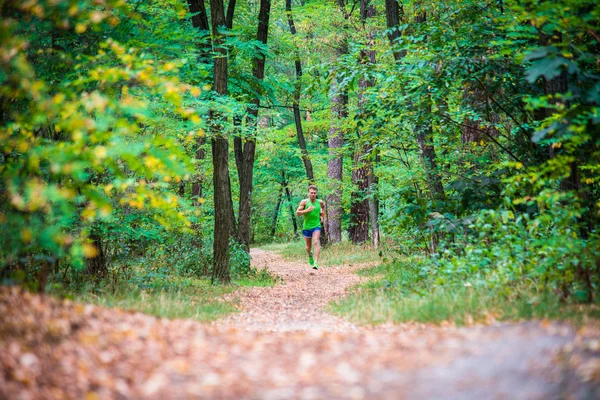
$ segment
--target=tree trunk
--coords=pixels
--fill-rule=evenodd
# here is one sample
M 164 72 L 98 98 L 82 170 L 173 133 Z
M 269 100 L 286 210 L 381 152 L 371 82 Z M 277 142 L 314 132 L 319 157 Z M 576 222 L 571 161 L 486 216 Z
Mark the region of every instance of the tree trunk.
M 327 195 L 326 202 L 328 206 L 328 224 L 327 228 L 329 243 L 336 243 L 341 241 L 341 223 L 342 211 L 341 198 L 342 194 L 343 160 L 343 155 L 341 152 L 344 141 L 343 131 L 341 126 L 347 117 L 347 111 L 348 97 L 346 89 L 341 89 L 334 73 L 331 85 L 330 95 L 332 107 L 331 108 L 332 123 L 328 133 L 328 138 L 329 158 L 327 172 L 328 181 L 331 186 L 330 193 Z
M 398 0 L 385 0 L 386 17 L 386 21 L 388 30 L 388 38 L 392 47 L 393 54 L 395 61 L 398 61 L 404 57 L 405 52 L 401 51 L 397 51 L 393 49 L 394 43 L 402 34 L 400 30 L 400 22 L 404 15 L 403 7 L 402 4 L 399 4 Z
M 48 260 L 44 260 L 38 272 L 37 281 L 38 288 L 37 286 L 38 293 L 45 293 L 45 289 L 47 284 L 48 279 L 53 268 L 53 264 Z M 93 276 L 98 276 L 97 274 Z
M 255 137 L 250 137 L 246 139 L 242 146 L 242 138 L 238 136 L 234 140 L 235 157 L 240 186 L 238 233 L 238 241 L 249 253 L 250 235 L 251 207 L 251 199 L 253 187 L 253 174 L 256 146 L 256 141 Z M 270 12 L 271 4 L 271 0 L 261 0 L 258 19 L 257 40 L 264 44 L 267 43 Z M 257 81 L 263 81 L 264 75 L 266 57 L 264 53 L 260 52 L 258 56 L 253 59 L 253 75 Z M 252 117 L 250 122 L 255 130 L 258 122 L 258 111 L 260 104 L 260 94 L 252 102 L 252 106 L 248 110 L 248 114 Z M 262 89 L 257 91 L 261 93 Z
M 375 174 L 373 166 L 372 166 L 367 177 L 368 184 L 369 204 L 369 217 L 371 225 L 372 244 L 374 248 L 378 248 L 380 244 L 379 217 L 379 199 L 378 195 L 379 177 Z M 380 157 L 378 154 L 375 158 L 375 165 L 380 161 Z
M 354 190 L 351 194 L 351 204 L 350 215 L 349 234 L 351 241 L 355 244 L 363 243 L 369 240 L 369 206 L 367 197 L 368 183 L 368 175 L 371 167 L 370 163 L 363 157 L 369 152 L 369 146 L 359 145 L 355 151 L 354 158 L 354 167 L 352 173 L 352 181 Z
M 296 217 L 294 206 L 292 200 L 291 192 L 290 192 L 288 184 L 287 179 L 284 180 L 285 184 L 285 191 L 289 209 L 291 217 L 292 226 L 293 226 L 294 235 L 297 235 L 298 231 L 298 227 Z
M 430 120 L 416 128 L 416 135 L 420 158 L 425 170 L 430 193 L 432 198 L 438 200 L 445 200 L 445 194 L 444 189 L 438 169 L 435 148 L 433 142 L 433 131 Z M 431 115 L 431 102 L 426 97 L 425 102 L 425 115 Z
M 441 178 L 436 161 L 436 154 L 433 139 L 433 129 L 431 120 L 425 118 L 416 128 L 416 137 L 419 150 L 419 156 L 426 172 L 429 189 L 432 198 L 438 200 L 445 200 L 445 194 Z M 428 116 L 432 115 L 432 104 L 430 92 L 427 89 L 419 105 L 422 109 L 421 115 Z M 426 23 L 426 12 L 420 10 L 420 4 L 415 4 L 415 23 Z
M 228 156 L 229 146 L 227 138 L 222 136 L 218 113 L 212 112 L 211 121 L 213 132 L 213 137 L 211 143 L 213 159 L 214 217 L 214 241 L 213 245 L 214 257 L 212 276 L 212 282 L 221 282 L 226 283 L 230 282 L 230 267 L 229 244 L 230 237 L 234 229 L 234 217 L 231 196 L 231 191 L 229 175 Z M 220 28 L 225 26 L 225 17 L 223 0 L 211 0 L 211 12 L 213 39 L 216 54 L 214 58 L 214 91 L 220 95 L 228 95 L 228 63 L 226 49 L 221 46 L 223 40 Z
M 194 14 L 191 19 L 192 21 L 192 25 L 200 31 L 201 37 L 203 40 L 201 47 L 199 50 L 199 61 L 202 63 L 208 64 L 212 62 L 210 36 L 210 26 L 208 20 L 208 15 L 204 0 L 187 0 L 189 7 L 190 13 Z
M 369 158 L 372 148 L 369 138 L 364 138 L 364 133 L 357 129 L 357 135 L 353 160 L 354 162 L 352 173 L 352 177 L 353 191 L 351 195 L 351 206 L 349 232 L 350 239 L 355 244 L 363 243 L 369 240 L 369 222 L 368 177 L 371 172 L 372 164 Z M 375 16 L 375 10 L 373 6 L 369 4 L 369 0 L 360 0 L 360 18 L 363 26 L 363 30 L 366 34 L 367 50 L 362 50 L 360 54 L 360 63 L 364 65 L 368 68 L 376 62 L 375 56 L 375 52 L 372 48 L 374 44 L 374 37 L 373 33 L 367 30 L 365 26 L 367 19 Z M 362 76 L 359 81 L 358 105 L 359 115 L 365 115 L 366 101 L 363 93 L 370 87 L 373 87 L 375 82 L 367 76 Z
M 298 142 L 301 150 L 301 155 L 308 181 L 310 184 L 314 183 L 314 177 L 312 164 L 308 152 L 306 142 L 304 137 L 299 105 L 300 101 L 302 72 L 302 65 L 298 51 L 296 48 L 294 60 L 296 76 L 296 81 L 294 87 L 293 105 L 292 105 Z M 291 0 L 286 0 L 286 12 L 291 33 L 294 37 L 297 33 L 292 14 Z
M 104 277 L 108 272 L 105 255 L 103 251 L 102 244 L 102 238 L 98 231 L 92 227 L 90 235 L 90 239 L 93 245 L 96 250 L 96 254 L 86 260 L 86 266 L 85 273 L 90 276 L 95 277 Z
M 281 184 L 278 195 L 278 199 L 276 205 L 273 215 L 271 227 L 271 235 L 272 239 L 275 235 L 277 223 L 277 221 L 282 200 L 285 184 L 285 182 L 281 182 Z

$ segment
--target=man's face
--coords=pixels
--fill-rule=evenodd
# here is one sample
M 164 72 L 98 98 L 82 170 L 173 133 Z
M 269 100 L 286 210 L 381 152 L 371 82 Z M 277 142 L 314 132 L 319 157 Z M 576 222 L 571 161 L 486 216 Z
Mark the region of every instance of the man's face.
M 313 202 L 316 200 L 317 192 L 317 191 L 313 189 L 310 189 L 308 193 L 309 193 L 309 197 L 312 203 Z

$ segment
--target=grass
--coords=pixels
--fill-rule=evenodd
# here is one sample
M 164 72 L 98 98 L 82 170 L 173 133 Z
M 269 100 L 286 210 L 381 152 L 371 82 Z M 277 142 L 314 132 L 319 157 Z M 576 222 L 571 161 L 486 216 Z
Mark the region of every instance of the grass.
M 388 263 L 361 272 L 367 275 L 383 275 L 382 279 L 374 280 L 354 288 L 350 295 L 329 305 L 330 311 L 360 324 L 374 325 L 387 322 L 399 323 L 412 321 L 437 324 L 448 322 L 458 325 L 469 325 L 473 323 L 499 320 L 556 319 L 567 319 L 579 324 L 587 318 L 600 318 L 600 306 L 594 305 L 562 304 L 556 295 L 536 292 L 532 286 L 503 287 L 492 291 L 488 288 L 462 285 L 453 287 L 435 285 L 425 277 L 419 276 L 417 268 L 411 265 L 411 258 L 400 262 Z
M 507 297 L 482 289 L 457 288 L 457 289 L 442 289 L 424 296 L 414 295 L 405 296 L 394 290 L 357 290 L 349 296 L 330 305 L 331 311 L 358 323 L 372 325 L 388 322 L 407 322 L 412 321 L 439 324 L 447 321 L 459 325 L 468 325 L 478 322 L 489 322 L 497 320 L 524 320 L 536 318 L 565 319 L 580 321 L 587 317 L 600 318 L 600 312 L 597 306 L 565 306 L 555 299 L 550 297 L 539 299 L 532 297 Z
M 232 292 L 236 287 L 232 285 L 212 285 L 209 279 L 203 279 L 187 278 L 183 280 L 170 277 L 169 282 L 173 284 L 162 288 L 155 288 L 143 289 L 136 285 L 128 284 L 122 284 L 113 289 L 106 290 L 100 289 L 82 292 L 76 296 L 77 300 L 110 308 L 120 308 L 128 310 L 133 310 L 158 317 L 165 317 L 171 319 L 188 318 L 204 322 L 212 321 L 236 311 L 235 303 L 221 300 L 224 295 Z
M 185 277 L 148 271 L 140 266 L 130 266 L 132 275 L 125 278 L 120 276 L 97 285 L 88 284 L 75 290 L 68 290 L 57 286 L 51 291 L 55 294 L 67 296 L 75 300 L 105 307 L 137 311 L 158 317 L 163 317 L 171 319 L 192 319 L 203 322 L 213 321 L 237 311 L 235 300 L 224 300 L 224 296 L 233 292 L 241 287 L 256 286 L 273 286 L 278 280 L 266 271 L 256 271 L 245 276 L 234 277 L 231 284 L 225 285 L 212 285 L 209 277 Z
M 319 262 L 319 266 L 328 266 L 352 264 L 372 264 L 380 261 L 379 253 L 371 248 L 367 245 L 355 245 L 348 241 L 341 242 L 327 246 L 321 250 Z M 261 246 L 261 249 L 276 252 L 281 255 L 287 260 L 301 262 L 305 262 L 307 258 L 304 241 L 300 239 L 293 242 L 272 244 Z

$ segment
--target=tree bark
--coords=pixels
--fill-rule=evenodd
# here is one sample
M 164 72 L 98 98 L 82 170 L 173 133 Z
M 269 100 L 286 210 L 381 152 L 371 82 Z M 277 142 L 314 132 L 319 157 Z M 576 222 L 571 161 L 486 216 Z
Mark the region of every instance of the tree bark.
M 330 96 L 332 105 L 331 110 L 332 123 L 328 133 L 328 138 L 329 158 L 327 170 L 327 175 L 331 188 L 330 192 L 325 199 L 328 206 L 328 242 L 335 243 L 341 241 L 341 225 L 342 207 L 341 203 L 343 170 L 343 155 L 341 152 L 344 142 L 343 128 L 340 126 L 347 117 L 348 94 L 345 88 L 340 88 L 337 78 L 334 74 L 331 85 Z
M 231 196 L 231 191 L 229 175 L 228 156 L 229 146 L 227 138 L 223 137 L 218 113 L 211 112 L 211 123 L 213 131 L 213 137 L 211 142 L 213 161 L 214 214 L 214 241 L 213 246 L 214 258 L 212 274 L 212 282 L 221 282 L 226 283 L 230 282 L 230 268 L 229 241 L 235 225 Z M 213 40 L 216 55 L 214 59 L 214 90 L 218 95 L 228 95 L 228 63 L 226 50 L 222 45 L 223 40 L 221 29 L 225 24 L 225 17 L 223 0 L 211 0 L 211 13 Z
M 210 30 L 210 26 L 208 20 L 208 15 L 205 4 L 205 0 L 187 0 L 190 12 L 190 13 L 194 14 L 191 19 L 192 21 L 192 26 L 196 28 L 200 31 L 201 38 L 203 41 L 200 47 L 198 60 L 202 63 L 208 64 L 212 62 L 211 51 Z
M 230 0 L 227 8 L 226 21 L 226 26 L 229 30 L 233 28 L 233 20 L 235 9 L 236 4 L 236 0 Z
M 276 205 L 273 215 L 272 220 L 271 231 L 271 235 L 272 239 L 275 235 L 278 217 L 281 204 L 283 196 L 285 184 L 285 182 L 281 182 L 281 184 L 278 195 L 278 199 Z
M 309 155 L 304 135 L 303 133 L 302 122 L 299 105 L 300 101 L 302 72 L 302 66 L 298 50 L 296 49 L 294 58 L 294 62 L 296 75 L 296 79 L 294 87 L 293 103 L 292 105 L 296 130 L 299 146 L 301 150 L 301 155 L 309 184 L 314 183 L 314 176 L 312 164 Z M 290 28 L 290 32 L 294 37 L 297 33 L 292 14 L 291 0 L 286 0 L 286 12 L 288 19 L 288 24 Z
M 368 183 L 368 177 L 371 167 L 370 162 L 365 159 L 365 155 L 367 155 L 371 146 L 358 144 L 353 158 L 354 164 L 352 172 L 352 181 L 354 190 L 351 194 L 351 206 L 350 213 L 349 236 L 351 240 L 354 244 L 358 244 L 363 243 L 369 240 L 369 206 L 367 197 Z
M 208 20 L 208 14 L 206 9 L 204 0 L 187 0 L 191 14 L 196 14 L 192 16 L 192 25 L 202 31 L 206 31 L 208 35 L 210 32 L 210 26 Z
M 385 0 L 386 17 L 386 21 L 388 30 L 388 38 L 392 47 L 393 54 L 395 61 L 398 61 L 404 57 L 404 52 L 400 51 L 394 50 L 394 42 L 403 34 L 400 30 L 400 22 L 403 18 L 404 12 L 402 4 L 399 4 L 398 0 Z
M 292 225 L 293 227 L 294 235 L 297 235 L 298 231 L 298 226 L 296 218 L 295 209 L 293 204 L 292 199 L 291 193 L 289 189 L 287 178 L 284 178 L 285 185 L 284 187 L 291 218 Z
M 243 141 L 241 137 L 237 136 L 234 140 L 234 145 L 235 157 L 239 180 L 240 188 L 239 210 L 238 233 L 238 241 L 249 253 L 250 235 L 251 207 L 251 199 L 253 188 L 253 171 L 255 158 L 256 144 L 256 138 L 252 136 Z M 271 0 L 261 0 L 258 19 L 257 40 L 264 44 L 267 43 L 270 12 L 271 4 Z M 263 52 L 259 52 L 258 56 L 253 59 L 253 75 L 257 81 L 262 81 L 264 76 L 266 57 Z M 257 129 L 258 117 L 258 112 L 261 100 L 260 95 L 252 100 L 252 106 L 248 108 L 248 113 L 251 118 L 250 122 L 254 129 Z M 258 93 L 263 92 L 259 87 Z
M 358 128 L 353 160 L 352 181 L 354 190 L 351 195 L 351 209 L 350 216 L 349 235 L 352 242 L 356 244 L 363 243 L 369 240 L 369 220 L 370 212 L 369 207 L 368 190 L 369 186 L 368 177 L 372 172 L 372 164 L 369 158 L 372 148 L 369 138 L 364 137 L 364 132 L 362 132 Z M 374 35 L 365 26 L 367 19 L 375 16 L 375 10 L 368 0 L 360 0 L 360 17 L 366 37 L 367 49 L 360 52 L 360 63 L 366 66 L 367 68 L 376 62 L 373 46 Z M 366 101 L 363 93 L 370 87 L 374 86 L 375 82 L 366 75 L 360 78 L 359 82 L 358 105 L 359 115 L 365 115 Z
M 438 170 L 435 148 L 433 142 L 433 130 L 430 121 L 416 127 L 416 135 L 420 158 L 426 172 L 429 189 L 432 198 L 438 200 L 445 200 L 445 195 L 444 188 Z M 425 99 L 425 115 L 431 115 L 431 102 L 427 99 Z
M 373 166 L 372 166 L 367 177 L 368 184 L 369 204 L 369 218 L 371 225 L 371 230 L 372 244 L 374 248 L 378 248 L 380 244 L 379 215 L 379 198 L 378 194 L 379 178 L 375 173 Z M 375 165 L 381 160 L 378 153 L 375 158 Z

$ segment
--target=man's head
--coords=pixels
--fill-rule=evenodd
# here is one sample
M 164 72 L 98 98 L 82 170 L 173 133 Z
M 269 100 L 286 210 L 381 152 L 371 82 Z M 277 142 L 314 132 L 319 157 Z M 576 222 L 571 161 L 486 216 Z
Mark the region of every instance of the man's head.
M 314 185 L 310 185 L 308 188 L 308 192 L 311 202 L 313 202 L 317 199 L 316 198 L 318 191 L 317 187 Z

